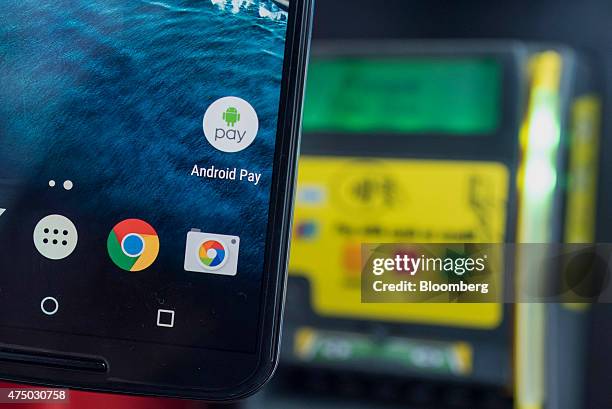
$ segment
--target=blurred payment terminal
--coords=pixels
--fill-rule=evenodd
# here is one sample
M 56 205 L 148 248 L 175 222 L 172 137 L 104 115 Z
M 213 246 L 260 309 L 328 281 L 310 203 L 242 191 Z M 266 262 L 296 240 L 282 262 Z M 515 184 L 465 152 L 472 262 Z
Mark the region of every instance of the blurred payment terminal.
M 579 350 L 584 347 L 584 319 L 589 309 L 575 305 L 523 304 L 361 303 L 361 243 L 502 243 L 593 242 L 600 107 L 597 84 L 586 60 L 569 48 L 513 42 L 434 41 L 430 42 L 382 42 L 322 43 L 313 52 L 309 75 L 297 193 L 281 365 L 276 384 L 265 393 L 266 408 L 312 391 L 320 399 L 370 399 L 374 408 L 380 399 L 403 404 L 419 404 L 425 407 L 580 408 L 585 379 Z M 509 274 L 528 274 L 532 267 L 528 259 L 518 254 Z

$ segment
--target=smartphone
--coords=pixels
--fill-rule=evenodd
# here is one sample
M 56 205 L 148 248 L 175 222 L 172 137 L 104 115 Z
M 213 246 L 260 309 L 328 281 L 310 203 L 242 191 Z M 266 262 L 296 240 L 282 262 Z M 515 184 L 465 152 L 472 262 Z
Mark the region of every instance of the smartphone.
M 3 0 L 0 4 L 0 298 L 0 378 L 13 381 L 102 391 L 223 401 L 241 398 L 255 392 L 271 377 L 277 363 L 288 252 L 293 190 L 312 9 L 310 0 Z

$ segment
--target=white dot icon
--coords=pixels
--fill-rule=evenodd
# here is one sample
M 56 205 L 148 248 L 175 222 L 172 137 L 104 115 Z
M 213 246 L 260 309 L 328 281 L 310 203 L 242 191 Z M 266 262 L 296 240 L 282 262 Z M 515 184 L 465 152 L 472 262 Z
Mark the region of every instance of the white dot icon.
M 71 180 L 67 180 L 63 182 L 63 188 L 67 191 L 73 190 L 74 184 Z M 57 184 L 55 180 L 49 180 L 48 185 L 52 188 L 56 187 L 56 183 Z

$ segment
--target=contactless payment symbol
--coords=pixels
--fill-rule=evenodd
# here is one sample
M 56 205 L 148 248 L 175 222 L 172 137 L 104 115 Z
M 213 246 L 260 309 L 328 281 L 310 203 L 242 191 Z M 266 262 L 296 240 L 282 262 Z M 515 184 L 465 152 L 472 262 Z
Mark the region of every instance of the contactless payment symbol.
M 107 247 L 109 255 L 112 261 L 120 268 L 127 271 L 136 272 L 141 271 L 151 266 L 155 261 L 159 253 L 160 244 L 158 235 L 154 228 L 146 222 L 138 219 L 128 219 L 117 224 L 110 233 L 107 242 Z

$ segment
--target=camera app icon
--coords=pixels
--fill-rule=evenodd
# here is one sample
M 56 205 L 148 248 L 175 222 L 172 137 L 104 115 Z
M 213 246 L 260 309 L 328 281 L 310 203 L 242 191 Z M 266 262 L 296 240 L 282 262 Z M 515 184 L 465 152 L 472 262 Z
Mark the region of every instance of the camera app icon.
M 202 232 L 197 229 L 193 229 L 187 234 L 185 260 L 184 267 L 185 271 L 234 276 L 237 274 L 237 269 L 240 238 L 236 236 L 222 235 Z

